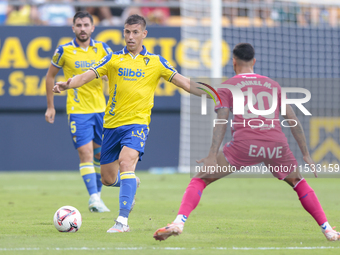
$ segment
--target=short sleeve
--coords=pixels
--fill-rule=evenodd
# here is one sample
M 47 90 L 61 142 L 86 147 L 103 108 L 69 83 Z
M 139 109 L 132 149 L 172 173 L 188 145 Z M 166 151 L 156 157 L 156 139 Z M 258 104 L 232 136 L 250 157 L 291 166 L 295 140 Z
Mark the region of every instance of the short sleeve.
M 64 50 L 62 46 L 59 46 L 55 51 L 53 56 L 51 62 L 54 66 L 60 69 L 63 67 L 64 63 L 64 57 L 63 59 Z
M 223 108 L 227 108 L 232 109 L 233 101 L 232 94 L 230 90 L 225 88 L 221 88 L 217 90 L 218 100 L 218 101 L 215 107 L 215 111 L 216 113 L 218 109 Z
M 161 77 L 162 77 L 166 80 L 170 82 L 172 82 L 171 81 L 173 77 L 177 72 L 177 70 L 172 67 L 168 61 L 161 56 L 159 56 L 159 57 L 161 64 Z
M 106 43 L 102 42 L 102 47 L 103 45 L 104 51 L 105 51 L 107 55 L 111 53 L 113 51 L 111 49 Z
M 106 56 L 100 60 L 100 61 L 96 63 L 91 67 L 89 68 L 92 70 L 96 73 L 97 78 L 98 78 L 104 75 L 108 75 L 108 67 L 111 59 L 112 59 L 113 54 L 112 52 Z

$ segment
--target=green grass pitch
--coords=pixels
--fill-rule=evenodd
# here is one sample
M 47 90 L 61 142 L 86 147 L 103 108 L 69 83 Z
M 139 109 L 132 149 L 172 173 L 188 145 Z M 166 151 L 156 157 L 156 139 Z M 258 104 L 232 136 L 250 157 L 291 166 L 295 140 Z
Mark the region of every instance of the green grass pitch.
M 78 172 L 0 172 L 0 183 L 1 218 L 0 225 L 0 254 L 150 254 L 338 254 L 340 250 L 340 243 L 327 241 L 322 234 L 319 227 L 312 218 L 302 207 L 295 192 L 285 183 L 273 178 L 228 178 L 220 180 L 205 189 L 200 204 L 191 214 L 185 226 L 183 234 L 177 237 L 171 237 L 163 242 L 157 242 L 152 237 L 155 230 L 174 220 L 178 210 L 183 193 L 190 180 L 189 175 L 180 174 L 168 175 L 152 175 L 145 172 L 136 172 L 142 183 L 137 192 L 136 205 L 129 218 L 130 233 L 109 234 L 105 232 L 114 224 L 114 220 L 118 215 L 118 188 L 103 187 L 102 197 L 111 212 L 98 214 L 89 212 L 87 208 L 88 198 L 85 187 Z M 308 178 L 309 183 L 315 191 L 327 215 L 331 225 L 340 227 L 340 199 L 339 195 L 340 179 Z M 83 222 L 80 230 L 75 233 L 59 233 L 53 226 L 53 215 L 58 208 L 65 205 L 75 206 L 82 214 Z

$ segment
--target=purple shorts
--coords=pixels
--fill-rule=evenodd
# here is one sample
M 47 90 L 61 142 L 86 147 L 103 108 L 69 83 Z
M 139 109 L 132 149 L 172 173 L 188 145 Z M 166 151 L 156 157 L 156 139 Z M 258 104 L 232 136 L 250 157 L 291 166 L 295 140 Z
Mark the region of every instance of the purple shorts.
M 253 140 L 243 140 L 241 141 L 231 141 L 226 144 L 223 148 L 223 152 L 226 159 L 231 165 L 236 167 L 237 169 L 241 169 L 250 166 L 262 163 L 262 162 L 266 165 L 268 170 L 277 178 L 281 180 L 285 178 L 288 174 L 294 171 L 298 166 L 297 162 L 287 143 L 271 141 Z

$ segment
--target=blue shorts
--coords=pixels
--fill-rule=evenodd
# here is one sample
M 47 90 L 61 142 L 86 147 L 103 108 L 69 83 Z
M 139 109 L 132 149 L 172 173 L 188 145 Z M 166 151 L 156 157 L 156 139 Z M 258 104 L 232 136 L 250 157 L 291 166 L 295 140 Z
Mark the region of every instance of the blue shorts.
M 102 141 L 101 136 L 102 136 L 104 112 L 100 113 L 84 114 L 69 114 L 69 126 L 73 142 L 76 149 L 92 141 L 92 140 L 97 144 L 101 145 Z
M 149 129 L 147 125 L 132 124 L 132 125 L 121 126 L 116 128 L 111 129 L 103 128 L 103 140 L 101 152 L 101 157 L 100 161 L 101 165 L 111 163 L 117 160 L 122 149 L 124 145 L 125 146 L 135 150 L 139 152 L 139 160 L 140 162 L 144 153 L 145 143 L 148 137 Z

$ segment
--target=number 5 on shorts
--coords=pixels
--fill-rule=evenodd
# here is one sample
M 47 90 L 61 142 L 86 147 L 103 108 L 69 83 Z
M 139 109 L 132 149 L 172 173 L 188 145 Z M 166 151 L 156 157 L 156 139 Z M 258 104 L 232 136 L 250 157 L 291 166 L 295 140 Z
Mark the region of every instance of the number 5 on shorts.
M 76 124 L 75 126 L 76 122 L 74 121 L 73 120 L 70 124 L 71 132 L 73 135 L 76 131 Z

